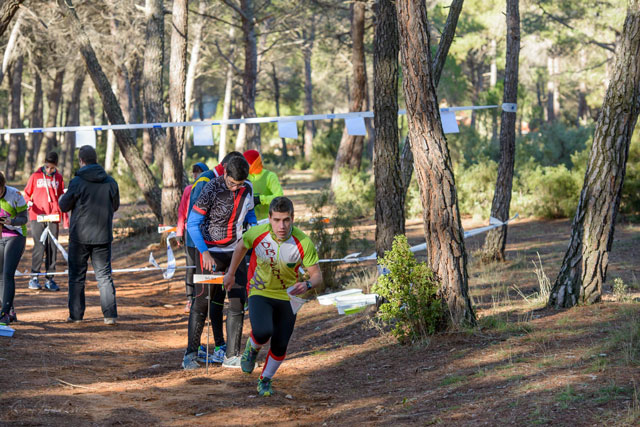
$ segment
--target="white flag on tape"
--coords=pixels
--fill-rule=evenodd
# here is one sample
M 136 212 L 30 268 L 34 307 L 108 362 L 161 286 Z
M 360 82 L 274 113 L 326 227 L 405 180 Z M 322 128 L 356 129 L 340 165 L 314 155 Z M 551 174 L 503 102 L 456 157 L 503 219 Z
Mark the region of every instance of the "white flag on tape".
M 96 149 L 96 132 L 92 130 L 82 130 L 80 131 L 76 131 L 76 148 L 83 147 L 81 146 L 88 145 L 92 147 Z
M 287 138 L 298 139 L 298 130 L 296 121 L 278 121 L 278 129 L 280 138 Z
M 366 136 L 366 128 L 365 123 L 363 117 L 351 117 L 345 119 L 345 122 L 347 129 L 348 134 L 354 136 Z
M 459 129 L 457 121 L 456 122 L 455 112 L 451 111 L 445 111 L 441 113 L 441 120 L 444 134 L 451 133 L 459 133 Z
M 193 130 L 194 146 L 213 146 L 214 144 L 213 140 L 212 129 L 210 125 L 205 125 L 203 126 L 193 126 Z

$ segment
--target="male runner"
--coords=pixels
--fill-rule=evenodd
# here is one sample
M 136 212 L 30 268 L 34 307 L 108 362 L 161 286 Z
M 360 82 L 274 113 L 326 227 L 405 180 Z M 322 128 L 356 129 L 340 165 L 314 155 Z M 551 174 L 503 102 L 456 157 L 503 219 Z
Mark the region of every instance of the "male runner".
M 247 180 L 249 165 L 241 155 L 230 158 L 224 167 L 223 175 L 210 180 L 204 187 L 188 216 L 187 230 L 199 253 L 196 257 L 196 272 L 206 274 L 215 271 L 225 271 L 230 263 L 232 254 L 242 235 L 243 222 L 253 208 L 253 192 L 251 183 Z M 244 312 L 246 276 L 240 275 L 238 283 L 229 292 L 229 309 L 227 317 L 227 343 L 225 343 L 222 330 L 225 289 L 219 285 L 195 284 L 193 303 L 191 307 L 188 325 L 188 346 L 184 356 L 182 365 L 184 369 L 198 369 L 197 360 L 204 357 L 199 350 L 201 336 L 208 309 L 210 314 L 215 344 L 214 356 L 223 355 L 223 366 L 240 368 L 240 353 Z M 211 286 L 211 301 L 207 305 L 208 286 Z
M 273 392 L 271 384 L 272 379 L 285 357 L 288 343 L 294 328 L 296 317 L 290 304 L 288 290 L 292 296 L 302 294 L 322 283 L 322 275 L 318 263 L 318 256 L 312 242 L 304 232 L 293 226 L 294 208 L 291 200 L 285 197 L 275 197 L 269 207 L 269 223 L 253 227 L 243 235 L 243 245 L 236 246 L 230 266 L 224 278 L 225 289 L 231 289 L 235 282 L 235 274 L 238 267 L 244 264 L 243 258 L 249 248 L 253 249 L 248 273 L 249 313 L 252 331 L 241 359 L 242 370 L 246 373 L 251 373 L 255 366 L 257 356 L 262 346 L 271 340 L 270 348 L 257 387 L 260 396 L 270 396 Z M 297 275 L 301 266 L 309 272 L 310 280 L 300 281 Z

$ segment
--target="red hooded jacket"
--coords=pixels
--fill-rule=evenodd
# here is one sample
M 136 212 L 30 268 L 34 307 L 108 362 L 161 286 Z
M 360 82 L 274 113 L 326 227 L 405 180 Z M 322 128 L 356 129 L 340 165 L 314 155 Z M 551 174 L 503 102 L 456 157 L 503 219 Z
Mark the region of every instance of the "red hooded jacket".
M 64 191 L 64 185 L 63 178 L 57 170 L 53 176 L 48 176 L 42 167 L 35 171 L 30 177 L 24 191 L 25 198 L 27 202 L 31 201 L 33 204 L 29 210 L 29 219 L 33 221 L 37 220 L 37 215 L 59 214 L 61 219 L 63 219 L 65 227 L 67 227 L 68 221 L 58 205 L 58 200 Z

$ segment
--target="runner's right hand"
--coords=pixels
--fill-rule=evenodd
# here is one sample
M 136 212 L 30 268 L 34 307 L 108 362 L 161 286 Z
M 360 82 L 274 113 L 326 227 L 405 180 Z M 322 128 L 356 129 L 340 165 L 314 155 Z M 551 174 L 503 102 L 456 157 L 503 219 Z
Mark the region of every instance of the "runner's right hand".
M 232 287 L 235 282 L 235 274 L 233 273 L 228 272 L 224 277 L 223 282 L 225 290 L 228 292 Z

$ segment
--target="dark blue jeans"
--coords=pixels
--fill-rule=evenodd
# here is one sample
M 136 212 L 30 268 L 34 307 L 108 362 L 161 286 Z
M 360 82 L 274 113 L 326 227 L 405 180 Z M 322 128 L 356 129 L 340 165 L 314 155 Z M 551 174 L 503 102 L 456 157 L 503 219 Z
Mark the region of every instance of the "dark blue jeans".
M 6 313 L 12 308 L 15 294 L 15 281 L 14 276 L 20 260 L 25 248 L 25 242 L 26 240 L 24 236 L 16 236 L 14 237 L 6 237 L 0 238 L 0 292 L 1 312 Z
M 100 292 L 100 301 L 104 318 L 117 318 L 116 292 L 112 278 L 111 257 L 111 243 L 98 245 L 87 245 L 72 240 L 69 244 L 69 255 L 68 259 L 69 271 L 69 307 L 70 317 L 74 320 L 82 320 L 85 312 L 85 283 L 88 260 L 90 256 L 92 265 L 95 272 L 98 288 Z

